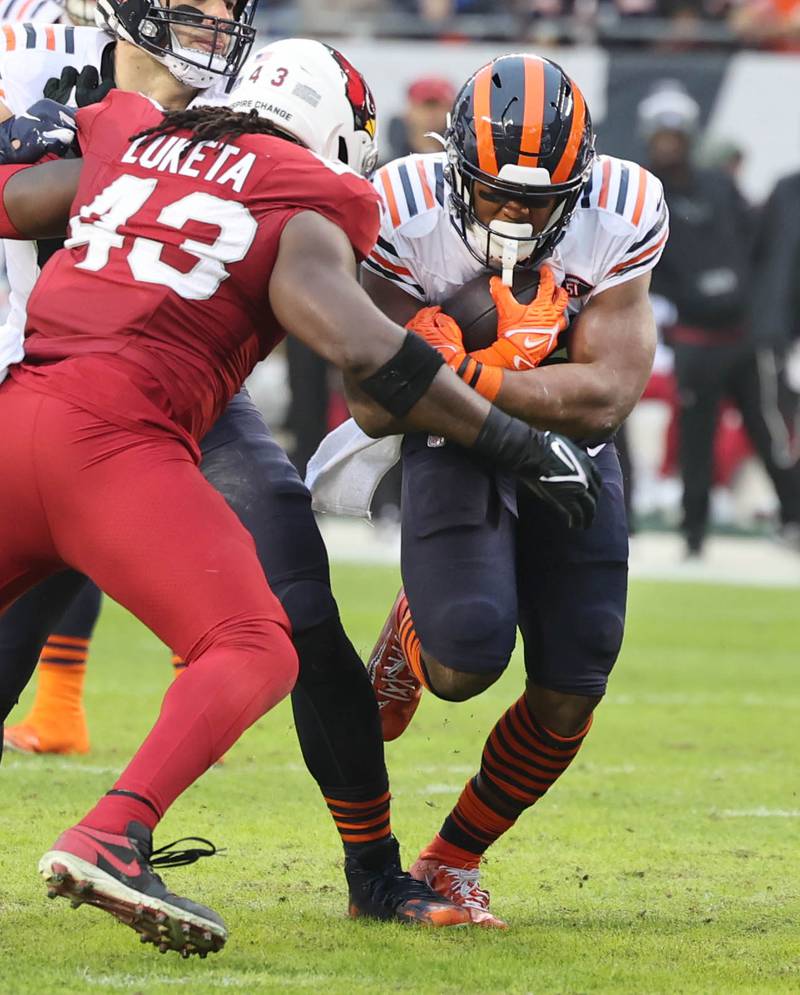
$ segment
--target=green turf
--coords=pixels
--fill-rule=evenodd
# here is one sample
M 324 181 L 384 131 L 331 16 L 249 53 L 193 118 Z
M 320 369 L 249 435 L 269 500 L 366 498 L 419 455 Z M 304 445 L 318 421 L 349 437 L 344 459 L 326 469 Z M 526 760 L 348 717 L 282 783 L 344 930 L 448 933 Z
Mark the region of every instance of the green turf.
M 95 643 L 87 684 L 93 751 L 86 759 L 5 758 L 0 775 L 0 995 L 88 992 L 174 993 L 271 992 L 379 993 L 800 992 L 800 810 L 797 592 L 639 582 L 633 587 L 626 647 L 606 701 L 580 757 L 551 794 L 492 850 L 485 874 L 495 910 L 512 924 L 506 934 L 474 929 L 433 932 L 349 921 L 346 916 L 338 843 L 317 792 L 302 766 L 286 705 L 265 719 L 233 749 L 224 768 L 212 771 L 173 807 L 158 834 L 161 843 L 190 832 L 208 836 L 228 849 L 224 857 L 168 873 L 167 882 L 220 910 L 232 936 L 220 956 L 186 962 L 139 946 L 136 935 L 95 910 L 47 901 L 34 869 L 40 854 L 109 784 L 152 720 L 169 675 L 168 655 L 146 631 L 113 605 L 106 608 Z M 521 688 L 521 664 L 516 658 L 504 679 L 480 698 L 458 706 L 425 699 L 408 734 L 388 748 L 394 795 L 394 824 L 409 861 L 436 829 L 478 759 L 485 733 Z M 367 651 L 393 595 L 397 574 L 387 568 L 338 569 L 336 588 L 357 647 Z

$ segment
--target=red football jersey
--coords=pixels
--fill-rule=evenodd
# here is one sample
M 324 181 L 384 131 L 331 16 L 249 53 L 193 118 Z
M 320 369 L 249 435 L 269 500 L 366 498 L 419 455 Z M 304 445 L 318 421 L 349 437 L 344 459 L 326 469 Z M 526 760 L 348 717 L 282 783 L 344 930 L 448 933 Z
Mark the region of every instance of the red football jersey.
M 153 102 L 138 94 L 114 91 L 102 103 L 77 112 L 84 160 L 66 246 L 48 262 L 29 300 L 25 362 L 11 374 L 33 388 L 63 397 L 116 423 L 139 429 L 173 430 L 198 440 L 208 430 L 258 360 L 263 359 L 285 334 L 270 310 L 267 290 L 283 226 L 297 213 L 310 210 L 327 217 L 346 232 L 359 259 L 366 257 L 377 238 L 381 211 L 372 185 L 351 171 L 278 137 L 250 134 L 228 142 L 202 142 L 185 153 L 187 133 L 130 141 L 133 135 L 159 123 L 163 114 Z

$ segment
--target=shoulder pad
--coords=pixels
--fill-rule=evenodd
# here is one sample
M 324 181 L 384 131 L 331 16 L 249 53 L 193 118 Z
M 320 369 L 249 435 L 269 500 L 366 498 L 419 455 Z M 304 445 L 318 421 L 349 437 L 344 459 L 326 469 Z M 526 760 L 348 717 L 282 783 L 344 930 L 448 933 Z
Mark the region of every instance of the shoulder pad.
M 392 228 L 406 238 L 421 238 L 430 233 L 439 221 L 444 205 L 444 154 L 435 153 L 426 155 L 414 154 L 391 162 L 379 170 L 373 182 L 381 197 Z
M 580 208 L 598 210 L 601 214 L 603 225 L 611 231 L 620 235 L 638 229 L 644 220 L 659 209 L 662 195 L 661 184 L 652 174 L 636 163 L 609 156 L 599 156 L 594 166 L 590 179 L 581 197 Z

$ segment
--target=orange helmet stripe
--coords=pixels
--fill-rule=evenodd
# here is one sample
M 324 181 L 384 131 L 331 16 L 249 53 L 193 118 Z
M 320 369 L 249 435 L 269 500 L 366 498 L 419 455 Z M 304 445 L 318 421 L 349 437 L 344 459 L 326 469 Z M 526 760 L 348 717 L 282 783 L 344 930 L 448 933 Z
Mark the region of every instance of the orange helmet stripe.
M 544 63 L 539 59 L 527 57 L 524 60 L 524 75 L 525 83 L 523 124 L 518 164 L 522 166 L 536 167 L 538 163 L 538 150 L 540 149 L 544 122 Z M 530 155 L 524 153 L 522 149 L 537 150 L 537 154 Z
M 570 175 L 575 163 L 583 135 L 586 123 L 586 107 L 583 96 L 579 88 L 570 80 L 574 104 L 570 134 L 563 154 L 551 178 L 552 183 L 563 183 L 570 179 Z
M 481 171 L 496 176 L 498 172 L 498 168 L 491 124 L 491 82 L 493 70 L 492 63 L 481 70 L 475 78 L 473 90 L 474 110 L 474 119 L 478 156 L 478 165 Z

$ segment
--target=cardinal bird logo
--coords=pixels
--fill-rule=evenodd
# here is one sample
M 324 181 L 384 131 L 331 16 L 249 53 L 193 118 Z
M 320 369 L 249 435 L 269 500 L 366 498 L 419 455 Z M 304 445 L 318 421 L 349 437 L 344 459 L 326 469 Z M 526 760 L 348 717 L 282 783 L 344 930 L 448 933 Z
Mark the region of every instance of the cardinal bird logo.
M 331 53 L 342 71 L 346 85 L 346 96 L 353 110 L 355 124 L 357 129 L 366 131 L 373 139 L 376 131 L 376 111 L 373 97 L 360 73 L 338 51 L 331 49 Z

